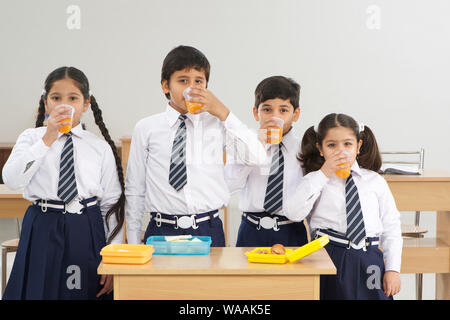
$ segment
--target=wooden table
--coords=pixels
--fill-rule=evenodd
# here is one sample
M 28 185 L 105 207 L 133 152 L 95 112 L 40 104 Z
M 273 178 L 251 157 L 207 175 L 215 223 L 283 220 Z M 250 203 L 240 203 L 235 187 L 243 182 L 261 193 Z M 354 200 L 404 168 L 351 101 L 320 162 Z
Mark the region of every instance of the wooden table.
M 255 248 L 220 247 L 211 249 L 210 255 L 196 255 L 192 256 L 176 255 L 154 255 L 149 263 L 142 265 L 100 264 L 98 274 L 114 274 L 114 299 L 183 300 L 252 300 L 271 299 L 275 300 L 320 299 L 320 289 L 319 280 L 321 274 L 336 274 L 336 270 L 325 249 L 321 249 L 296 262 L 284 264 L 269 264 L 249 263 L 244 253 Z
M 23 191 L 21 190 L 11 191 L 5 184 L 0 184 L 0 218 L 23 218 L 25 212 L 28 206 L 32 203 L 24 199 L 22 195 Z
M 450 172 L 442 170 L 424 170 L 423 175 L 383 175 L 387 181 L 395 199 L 397 207 L 399 211 L 436 211 L 436 238 L 404 239 L 401 273 L 436 273 L 436 299 L 450 299 Z
M 387 182 L 393 194 L 399 211 L 436 211 L 436 227 L 437 233 L 436 238 L 408 239 L 404 239 L 404 245 L 402 257 L 402 264 L 401 273 L 436 273 L 436 299 L 450 299 L 450 172 L 442 170 L 425 169 L 422 175 L 383 175 Z M 126 166 L 128 160 L 129 148 L 131 141 L 131 137 L 125 137 L 120 139 L 122 144 L 122 162 Z M 224 221 L 225 232 L 227 232 L 228 221 L 227 212 L 227 208 L 225 208 Z

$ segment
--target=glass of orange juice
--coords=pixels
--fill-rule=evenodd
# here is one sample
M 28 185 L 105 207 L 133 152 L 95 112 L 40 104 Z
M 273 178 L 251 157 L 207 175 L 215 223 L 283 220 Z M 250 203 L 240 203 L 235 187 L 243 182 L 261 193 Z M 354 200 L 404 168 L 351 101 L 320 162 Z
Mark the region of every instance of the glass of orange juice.
M 59 121 L 59 123 L 64 122 L 68 122 L 70 123 L 61 127 L 60 127 L 58 131 L 61 133 L 66 133 L 70 132 L 72 128 L 72 124 L 73 120 L 74 109 L 72 106 L 63 104 L 56 107 L 59 108 L 63 107 L 67 108 L 70 108 L 70 110 L 69 110 L 65 113 L 62 115 L 67 115 L 67 117 Z
M 187 87 L 183 92 L 183 95 L 185 99 L 185 102 L 188 112 L 191 113 L 191 114 L 200 109 L 203 108 L 203 103 L 197 102 L 193 102 L 189 101 L 193 98 L 187 94 L 191 91 L 191 87 Z
M 276 117 L 272 117 L 269 119 L 273 121 L 277 124 L 276 125 L 268 127 L 267 130 L 267 143 L 272 144 L 278 144 L 282 141 L 284 120 L 280 118 Z
M 347 161 L 343 163 L 338 165 L 339 166 L 349 165 L 349 167 L 341 169 L 338 169 L 335 173 L 338 178 L 346 179 L 347 178 L 350 176 L 350 155 L 347 151 L 343 151 L 342 154 L 346 156 L 347 156 Z

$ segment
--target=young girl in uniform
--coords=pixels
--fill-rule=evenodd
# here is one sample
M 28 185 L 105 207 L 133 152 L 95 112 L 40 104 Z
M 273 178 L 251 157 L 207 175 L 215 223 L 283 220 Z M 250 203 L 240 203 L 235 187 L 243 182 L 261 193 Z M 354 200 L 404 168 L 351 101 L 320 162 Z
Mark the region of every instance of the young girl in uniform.
M 124 219 L 124 187 L 122 167 L 115 146 L 103 122 L 101 111 L 94 97 L 90 92 L 88 80 L 83 72 L 73 67 L 61 67 L 49 74 L 45 82 L 45 88 L 40 99 L 36 127 L 25 130 L 19 137 L 3 170 L 3 178 L 9 189 L 24 189 L 23 197 L 32 202 L 24 216 L 18 249 L 3 299 L 90 299 L 110 297 L 112 289 L 112 276 L 97 276 L 97 268 L 101 260 L 100 251 L 107 243 L 122 243 L 122 226 Z M 83 129 L 80 120 L 83 113 L 87 111 L 90 105 L 96 122 L 106 141 Z M 74 110 L 72 126 L 70 132 L 64 134 L 58 131 L 69 123 L 67 114 L 70 110 L 70 105 Z M 47 117 L 47 126 L 42 125 Z
M 378 174 L 381 164 L 381 158 L 375 137 L 369 128 L 360 124 L 348 115 L 332 113 L 326 116 L 317 127 L 311 127 L 305 132 L 299 157 L 306 174 L 297 189 L 296 195 L 290 198 L 287 212 L 287 216 L 292 220 L 300 221 L 306 217 L 312 233 L 316 238 L 328 234 L 331 242 L 325 247 L 337 270 L 337 274 L 321 276 L 320 285 L 321 299 L 391 299 L 400 289 L 400 279 L 399 275 L 401 263 L 402 242 L 399 213 L 392 195 L 385 179 Z M 350 169 L 350 176 L 341 175 L 336 171 Z

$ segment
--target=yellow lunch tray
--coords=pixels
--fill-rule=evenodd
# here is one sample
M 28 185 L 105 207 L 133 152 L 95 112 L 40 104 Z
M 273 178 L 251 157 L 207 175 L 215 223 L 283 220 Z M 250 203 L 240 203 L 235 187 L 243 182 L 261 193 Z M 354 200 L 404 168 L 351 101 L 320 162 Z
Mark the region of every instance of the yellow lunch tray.
M 151 260 L 154 249 L 152 245 L 123 244 L 111 244 L 106 246 L 102 249 L 100 253 L 102 256 L 104 263 L 119 264 L 144 264 Z
M 285 249 L 286 253 L 286 254 L 281 255 L 275 254 L 267 254 L 255 253 L 259 250 L 267 250 L 270 252 L 271 248 L 267 247 L 261 248 L 263 247 L 259 248 L 256 248 L 251 251 L 252 252 L 248 252 L 244 253 L 248 256 L 248 261 L 250 262 L 261 263 L 276 263 L 280 264 L 288 262 L 287 255 L 293 252 L 293 250 L 291 249 Z
M 295 250 L 290 254 L 287 255 L 289 262 L 293 262 L 302 258 L 318 250 L 323 247 L 327 244 L 329 243 L 329 239 L 328 234 L 310 242 L 299 248 Z
M 248 262 L 265 263 L 277 263 L 279 264 L 296 261 L 316 251 L 328 244 L 329 240 L 328 234 L 310 242 L 299 248 L 295 250 L 290 249 L 286 249 L 286 254 L 282 255 L 272 254 L 261 254 L 255 253 L 259 250 L 269 250 L 272 248 L 256 248 L 251 251 L 245 253 L 248 257 Z

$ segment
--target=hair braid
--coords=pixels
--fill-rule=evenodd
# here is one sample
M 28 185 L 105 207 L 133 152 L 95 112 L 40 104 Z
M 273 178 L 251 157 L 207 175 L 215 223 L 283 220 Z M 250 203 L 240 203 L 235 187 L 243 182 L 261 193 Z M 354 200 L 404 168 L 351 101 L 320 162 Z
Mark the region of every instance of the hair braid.
M 35 127 L 42 127 L 45 119 L 45 105 L 44 103 L 45 95 L 42 95 L 39 101 L 38 113 L 37 115 Z
M 108 221 L 111 214 L 115 213 L 116 218 L 118 223 L 116 227 L 112 232 L 110 236 L 107 240 L 108 243 L 115 237 L 120 230 L 124 222 L 124 211 L 125 199 L 124 188 L 125 190 L 123 169 L 121 164 L 121 160 L 118 154 L 117 149 L 103 121 L 102 112 L 98 106 L 95 97 L 91 94 L 91 108 L 94 116 L 95 122 L 99 128 L 103 136 L 112 149 L 115 160 L 120 183 L 122 190 L 122 192 L 118 202 L 110 209 L 106 215 L 105 220 L 108 227 Z

